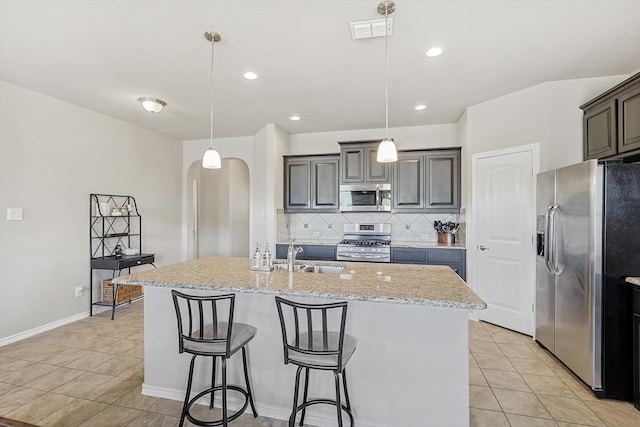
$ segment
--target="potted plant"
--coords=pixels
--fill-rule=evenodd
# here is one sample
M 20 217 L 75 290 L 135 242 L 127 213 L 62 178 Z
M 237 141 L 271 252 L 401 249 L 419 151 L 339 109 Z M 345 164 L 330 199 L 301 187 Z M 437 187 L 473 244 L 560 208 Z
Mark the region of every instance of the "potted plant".
M 455 234 L 459 229 L 459 223 L 437 221 L 437 219 L 434 223 L 434 228 L 438 234 L 438 243 L 442 243 L 450 245 L 455 243 Z

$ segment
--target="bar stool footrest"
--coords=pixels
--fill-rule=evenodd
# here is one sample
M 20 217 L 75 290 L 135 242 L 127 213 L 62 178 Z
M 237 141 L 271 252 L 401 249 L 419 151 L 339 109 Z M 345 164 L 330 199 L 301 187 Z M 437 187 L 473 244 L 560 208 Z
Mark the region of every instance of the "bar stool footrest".
M 304 403 L 296 407 L 295 411 L 290 417 L 290 422 L 292 418 L 294 421 L 296 416 L 300 411 L 306 408 L 313 405 L 320 404 L 326 404 L 334 406 L 337 406 L 337 401 L 330 399 L 322 399 L 319 398 L 315 399 L 308 400 Z M 353 426 L 354 424 L 354 419 L 350 409 L 341 403 L 342 410 L 349 416 L 350 421 L 350 425 Z
M 192 406 L 202 397 L 211 393 L 215 393 L 217 391 L 222 391 L 222 386 L 216 386 L 207 389 L 199 393 L 193 398 L 189 400 L 185 416 L 192 423 L 199 426 L 210 427 L 220 426 L 224 424 L 224 419 L 208 421 L 200 420 L 192 416 L 190 412 Z M 243 415 L 249 404 L 249 396 L 247 390 L 239 386 L 231 385 L 226 385 L 227 391 L 232 390 L 238 392 L 244 396 L 244 403 L 242 407 L 232 414 L 227 416 L 227 423 L 230 422 Z

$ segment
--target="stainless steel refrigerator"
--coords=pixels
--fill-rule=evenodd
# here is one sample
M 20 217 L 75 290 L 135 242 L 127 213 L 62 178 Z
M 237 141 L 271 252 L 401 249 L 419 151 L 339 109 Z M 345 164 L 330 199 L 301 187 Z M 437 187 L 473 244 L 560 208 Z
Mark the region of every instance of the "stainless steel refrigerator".
M 633 400 L 632 321 L 631 287 L 624 281 L 625 277 L 640 273 L 640 165 L 591 160 L 578 164 L 538 174 L 536 207 L 537 223 L 536 291 L 536 340 L 545 347 L 594 390 L 598 397 L 623 400 Z

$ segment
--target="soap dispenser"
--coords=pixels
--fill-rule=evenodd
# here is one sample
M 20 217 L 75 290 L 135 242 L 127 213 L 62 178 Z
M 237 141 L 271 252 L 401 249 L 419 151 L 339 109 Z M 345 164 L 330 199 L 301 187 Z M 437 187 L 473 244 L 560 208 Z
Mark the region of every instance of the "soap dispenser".
M 266 243 L 266 246 L 265 251 L 263 255 L 262 267 L 265 268 L 270 269 L 272 266 L 272 257 L 269 248 L 268 243 Z
M 257 243 L 255 252 L 253 256 L 252 267 L 255 268 L 260 268 L 262 264 L 262 256 L 260 252 L 259 245 L 259 243 Z

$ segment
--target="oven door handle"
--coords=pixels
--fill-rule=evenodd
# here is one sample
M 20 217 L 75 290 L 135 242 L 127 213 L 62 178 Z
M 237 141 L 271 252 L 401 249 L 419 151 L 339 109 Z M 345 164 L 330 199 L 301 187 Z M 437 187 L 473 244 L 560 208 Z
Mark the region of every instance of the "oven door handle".
M 339 254 L 337 255 L 341 257 L 352 258 L 356 258 L 375 259 L 388 258 L 389 255 L 387 254 L 366 255 L 361 254 Z

